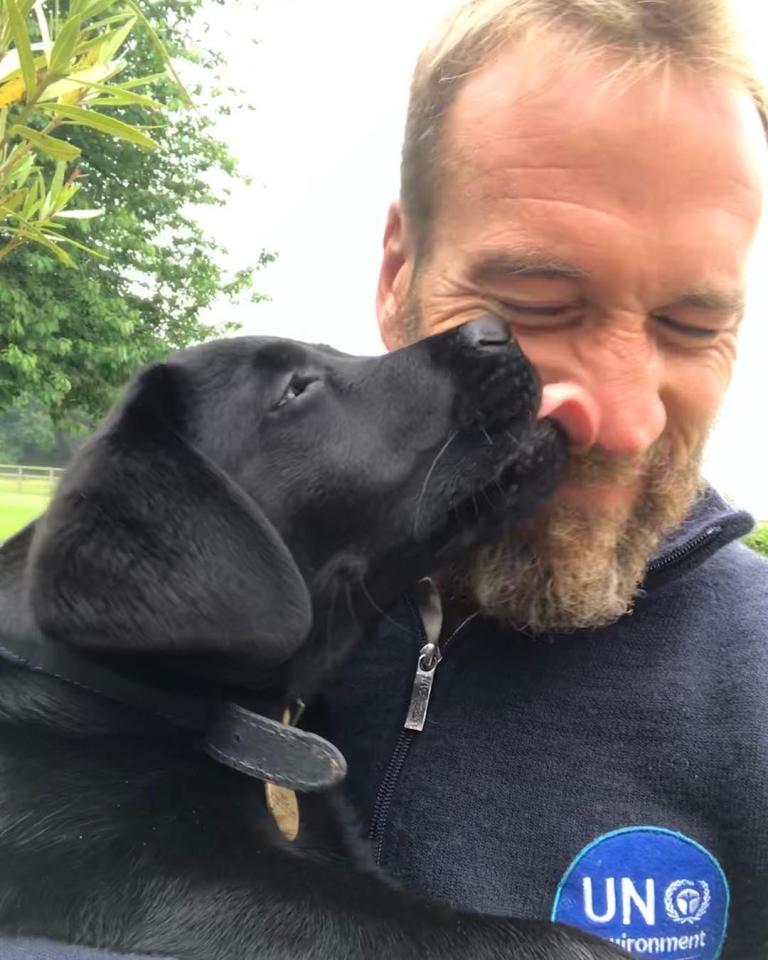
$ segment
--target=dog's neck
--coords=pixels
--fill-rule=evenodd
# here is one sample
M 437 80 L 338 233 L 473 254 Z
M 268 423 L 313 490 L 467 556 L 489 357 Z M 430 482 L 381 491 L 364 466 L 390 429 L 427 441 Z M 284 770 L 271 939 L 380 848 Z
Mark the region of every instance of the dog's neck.
M 204 701 L 235 701 L 250 709 L 275 719 L 280 719 L 288 698 L 285 669 L 276 668 L 268 673 L 242 656 L 218 654 L 184 654 L 117 652 L 92 649 L 88 651 L 80 651 L 80 655 L 136 683 L 166 694 Z
M 298 789 L 321 789 L 339 782 L 347 768 L 343 757 L 332 745 L 310 733 L 284 726 L 287 709 L 301 699 L 309 701 L 325 686 L 359 639 L 373 630 L 379 614 L 368 596 L 349 591 L 342 611 L 325 602 L 328 592 L 318 592 L 313 609 L 315 623 L 302 649 L 283 664 L 266 670 L 246 655 L 226 652 L 226 644 L 216 643 L 216 654 L 116 651 L 100 645 L 98 633 L 90 633 L 88 647 L 83 649 L 81 637 L 46 636 L 37 626 L 24 599 L 28 536 L 4 547 L 0 559 L 0 606 L 10 612 L 8 627 L 0 631 L 0 658 L 18 668 L 11 671 L 26 689 L 43 724 L 55 700 L 56 725 L 60 727 L 63 714 L 70 713 L 70 729 L 82 736 L 100 735 L 110 728 L 139 735 L 178 737 L 188 732 L 214 759 L 254 776 Z
M 88 739 L 116 733 L 148 738 L 153 742 L 186 740 L 189 749 L 201 749 L 216 761 L 253 777 L 298 790 L 325 789 L 338 783 L 346 773 L 346 764 L 340 752 L 321 737 L 284 725 L 285 682 L 275 674 L 269 687 L 263 672 L 220 655 L 214 658 L 139 654 L 119 654 L 73 648 L 64 641 L 46 638 L 19 606 L 0 631 L 0 686 L 10 691 L 5 701 L 10 721 Z M 0 602 L 9 600 L 7 588 L 12 579 L 18 589 L 22 570 L 5 555 L 0 566 Z
M 63 644 L 51 643 L 40 637 L 18 637 L 5 633 L 0 638 L 0 686 L 6 683 L 15 688 L 22 715 L 12 719 L 29 722 L 30 714 L 34 725 L 54 727 L 59 735 L 63 727 L 83 737 L 102 737 L 107 733 L 129 733 L 134 737 L 150 737 L 152 742 L 186 735 L 188 749 L 198 749 L 218 762 L 251 777 L 299 791 L 327 789 L 339 783 L 346 774 L 346 760 L 336 748 L 322 738 L 289 725 L 292 714 L 285 713 L 281 722 L 261 711 L 272 702 L 263 696 L 256 705 L 229 700 L 182 697 L 156 686 L 135 681 L 124 671 L 119 672 L 87 655 L 66 650 Z

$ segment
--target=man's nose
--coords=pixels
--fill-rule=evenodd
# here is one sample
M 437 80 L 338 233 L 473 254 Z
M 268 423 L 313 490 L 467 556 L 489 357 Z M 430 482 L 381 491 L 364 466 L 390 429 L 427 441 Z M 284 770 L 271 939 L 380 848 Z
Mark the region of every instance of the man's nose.
M 622 379 L 621 383 L 606 381 L 586 385 L 566 379 L 544 385 L 538 418 L 550 417 L 560 424 L 570 438 L 575 453 L 582 453 L 598 445 L 605 453 L 620 456 L 634 456 L 644 453 L 662 433 L 666 425 L 666 412 L 657 387 L 648 377 L 640 377 L 637 382 Z

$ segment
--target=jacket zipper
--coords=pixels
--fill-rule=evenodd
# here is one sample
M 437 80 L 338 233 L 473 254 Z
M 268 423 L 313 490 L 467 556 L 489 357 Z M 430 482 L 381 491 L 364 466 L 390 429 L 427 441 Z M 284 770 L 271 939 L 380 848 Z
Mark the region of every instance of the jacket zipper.
M 368 834 L 376 863 L 380 865 L 384 846 L 384 839 L 389 811 L 398 781 L 415 736 L 423 728 L 435 673 L 442 658 L 439 644 L 442 615 L 439 608 L 439 598 L 432 586 L 432 595 L 426 600 L 430 607 L 426 616 L 412 598 L 408 597 L 408 606 L 418 627 L 419 637 L 419 653 L 408 712 L 405 724 L 398 735 L 387 769 L 376 796 Z
M 720 524 L 709 527 L 701 534 L 689 541 L 684 545 L 673 550 L 669 554 L 650 563 L 647 569 L 647 574 L 654 574 L 665 568 L 673 566 L 693 553 L 709 542 L 716 536 L 721 533 L 723 528 Z
M 429 583 L 431 589 L 421 596 L 419 606 L 409 597 L 408 602 L 412 613 L 417 622 L 421 644 L 418 656 L 407 716 L 397 739 L 384 777 L 380 785 L 374 805 L 369 831 L 369 840 L 373 848 L 376 865 L 381 865 L 386 828 L 390 806 L 404 765 L 416 735 L 422 731 L 426 720 L 430 697 L 437 667 L 442 660 L 449 646 L 470 620 L 474 619 L 474 614 L 463 621 L 441 645 L 442 614 L 439 597 L 434 587 Z
M 374 805 L 370 823 L 368 837 L 372 847 L 375 861 L 377 865 L 381 864 L 385 834 L 389 811 L 395 790 L 404 764 L 416 733 L 414 729 L 405 727 L 400 730 L 385 774 L 379 787 Z M 407 601 L 412 614 L 418 625 L 421 651 L 427 643 L 427 636 L 423 621 L 416 605 L 409 596 Z
M 416 735 L 422 731 L 425 723 L 436 670 L 452 640 L 461 632 L 461 627 L 440 646 L 438 629 L 438 636 L 428 636 L 421 613 L 415 603 L 409 597 L 408 602 L 412 613 L 418 625 L 421 644 L 417 661 L 409 707 L 404 725 L 398 736 L 384 777 L 378 791 L 370 823 L 369 836 L 377 865 L 381 864 L 386 827 L 393 797 L 404 765 Z M 713 525 L 684 545 L 672 551 L 664 557 L 651 562 L 647 569 L 647 574 L 655 574 L 664 569 L 673 566 L 691 555 L 722 532 L 722 525 Z
M 443 658 L 443 652 L 438 642 L 428 639 L 419 652 L 408 711 L 403 729 L 415 732 L 422 732 L 425 723 L 435 674 L 437 667 Z
M 381 866 L 385 834 L 389 811 L 399 777 L 412 743 L 417 731 L 402 728 L 397 740 L 384 778 L 379 788 L 372 815 L 369 832 L 369 840 L 373 848 L 375 863 Z

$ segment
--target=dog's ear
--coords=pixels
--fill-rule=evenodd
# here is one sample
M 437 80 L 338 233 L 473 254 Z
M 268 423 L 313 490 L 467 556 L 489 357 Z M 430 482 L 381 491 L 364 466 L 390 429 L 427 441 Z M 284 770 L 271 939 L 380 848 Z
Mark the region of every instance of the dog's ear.
M 305 639 L 311 627 L 311 605 L 307 588 L 283 540 L 255 502 L 186 440 L 190 391 L 184 367 L 160 364 L 145 370 L 115 413 L 81 451 L 66 473 L 46 515 L 38 524 L 28 561 L 29 597 L 34 616 L 45 634 L 69 643 L 102 649 L 177 652 L 229 651 L 245 654 L 264 665 L 275 665 L 291 656 Z

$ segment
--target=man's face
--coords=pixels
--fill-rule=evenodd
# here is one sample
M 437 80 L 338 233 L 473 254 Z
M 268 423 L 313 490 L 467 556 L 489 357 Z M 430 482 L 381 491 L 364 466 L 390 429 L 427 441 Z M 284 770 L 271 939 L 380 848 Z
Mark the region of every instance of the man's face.
M 605 59 L 561 69 L 556 39 L 509 51 L 468 80 L 447 116 L 443 148 L 447 168 L 439 190 L 429 252 L 415 272 L 407 225 L 394 207 L 387 228 L 378 302 L 382 335 L 390 348 L 489 312 L 506 319 L 545 384 L 568 383 L 573 420 L 582 425 L 570 472 L 554 499 L 524 531 L 513 531 L 502 546 L 480 552 L 467 572 L 474 594 L 484 607 L 515 625 L 537 631 L 602 625 L 626 612 L 649 557 L 665 534 L 683 518 L 697 490 L 701 449 L 730 379 L 743 297 L 745 259 L 759 219 L 764 141 L 757 114 L 746 92 L 728 79 L 695 77 L 674 69 L 627 85 L 621 79 L 606 87 L 600 82 L 616 65 Z

